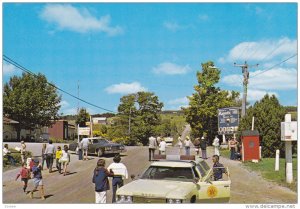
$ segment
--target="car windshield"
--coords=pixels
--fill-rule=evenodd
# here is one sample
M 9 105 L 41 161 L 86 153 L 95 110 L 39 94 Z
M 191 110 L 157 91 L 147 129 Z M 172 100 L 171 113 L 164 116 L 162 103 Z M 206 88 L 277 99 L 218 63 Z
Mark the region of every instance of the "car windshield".
M 191 168 L 189 167 L 164 167 L 154 166 L 150 166 L 141 177 L 143 179 L 163 180 L 186 181 L 193 181 L 194 178 L 194 174 Z

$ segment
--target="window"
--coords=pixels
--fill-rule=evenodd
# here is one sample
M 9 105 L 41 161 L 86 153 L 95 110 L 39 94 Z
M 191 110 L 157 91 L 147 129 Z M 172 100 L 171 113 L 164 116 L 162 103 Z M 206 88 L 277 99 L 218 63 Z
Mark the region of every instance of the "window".
M 153 179 L 158 180 L 165 179 L 179 181 L 192 181 L 194 178 L 193 170 L 189 167 L 164 167 L 154 166 L 150 166 L 141 177 L 143 179 Z

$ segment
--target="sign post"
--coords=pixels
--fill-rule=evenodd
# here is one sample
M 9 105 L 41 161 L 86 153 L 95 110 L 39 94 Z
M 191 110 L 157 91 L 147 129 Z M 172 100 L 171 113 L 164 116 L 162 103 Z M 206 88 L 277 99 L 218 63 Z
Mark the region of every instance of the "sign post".
M 297 141 L 297 122 L 295 121 L 291 121 L 291 114 L 286 114 L 285 117 L 285 122 L 281 122 L 281 141 L 285 141 L 286 162 L 286 182 L 290 184 L 291 183 L 293 182 L 293 174 L 292 155 L 292 141 Z
M 231 134 L 235 135 L 236 131 L 237 133 L 239 122 L 239 108 L 235 107 L 228 107 L 230 108 L 226 108 L 218 109 L 218 134 L 223 135 L 223 144 L 227 143 L 226 142 L 225 135 L 227 134 Z

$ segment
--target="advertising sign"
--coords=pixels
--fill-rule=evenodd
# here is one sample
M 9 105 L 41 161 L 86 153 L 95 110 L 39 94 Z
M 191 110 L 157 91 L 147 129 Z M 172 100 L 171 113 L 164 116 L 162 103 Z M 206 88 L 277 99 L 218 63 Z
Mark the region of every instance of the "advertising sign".
M 232 134 L 237 132 L 239 123 L 239 108 L 233 107 L 228 107 L 230 108 L 226 108 L 218 109 L 218 132 L 220 135 L 225 134 Z
M 90 127 L 78 127 L 78 135 L 85 135 L 89 136 L 90 134 Z
M 297 122 L 295 121 L 291 121 L 293 122 L 281 122 L 281 141 L 297 141 Z

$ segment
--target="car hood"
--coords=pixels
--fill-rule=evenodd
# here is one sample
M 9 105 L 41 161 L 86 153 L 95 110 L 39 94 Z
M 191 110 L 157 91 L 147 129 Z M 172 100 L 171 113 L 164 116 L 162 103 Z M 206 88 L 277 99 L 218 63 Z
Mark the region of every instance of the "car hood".
M 192 182 L 182 182 L 178 181 L 162 180 L 152 180 L 141 179 L 134 181 L 124 186 L 117 190 L 117 195 L 125 195 L 145 197 L 152 198 L 183 198 L 187 196 L 192 190 L 196 188 L 196 184 Z

